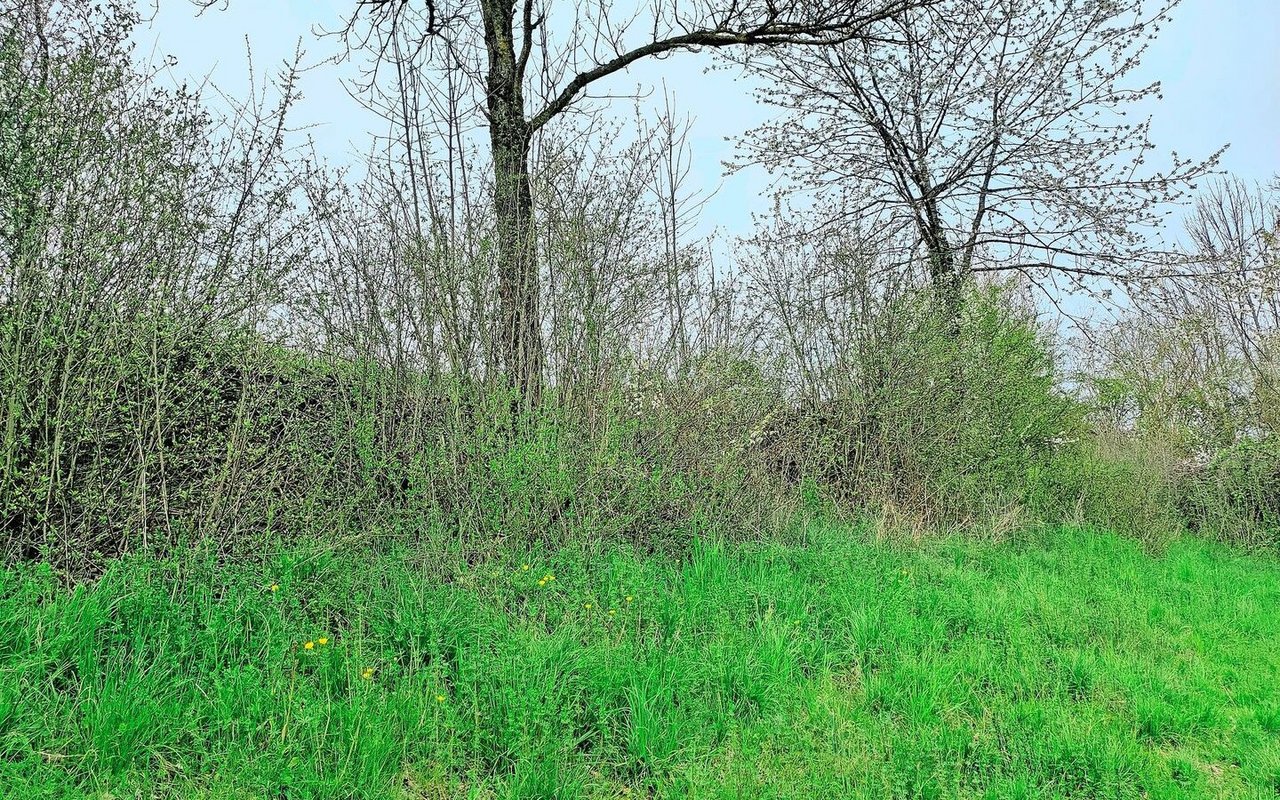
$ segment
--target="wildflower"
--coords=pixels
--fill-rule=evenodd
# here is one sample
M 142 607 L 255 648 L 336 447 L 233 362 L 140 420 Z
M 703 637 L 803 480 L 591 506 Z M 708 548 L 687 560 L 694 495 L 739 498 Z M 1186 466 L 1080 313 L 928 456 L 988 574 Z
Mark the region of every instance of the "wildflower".
M 278 583 L 272 583 L 268 589 L 272 592 L 278 592 L 279 588 L 280 588 Z
M 584 604 L 584 608 L 589 611 L 592 607 L 592 604 L 588 602 Z
M 541 586 L 545 586 L 547 582 L 545 578 L 538 580 L 538 585 Z
M 435 697 L 437 703 L 443 703 L 446 699 L 444 695 L 438 693 Z
M 315 645 L 314 641 L 307 641 L 304 645 L 304 649 L 309 651 L 314 649 Z
M 521 565 L 523 566 L 521 567 L 522 571 L 526 571 L 526 572 L 530 570 L 530 564 L 526 563 Z
M 634 599 L 632 595 L 628 595 L 624 598 L 626 603 L 631 603 Z
M 609 616 L 616 616 L 617 612 L 616 609 L 610 609 L 608 612 Z
M 320 646 L 324 646 L 329 643 L 329 639 L 326 637 L 320 637 L 317 641 Z
M 366 680 L 371 680 L 373 675 L 373 668 L 367 667 L 361 672 L 361 677 Z

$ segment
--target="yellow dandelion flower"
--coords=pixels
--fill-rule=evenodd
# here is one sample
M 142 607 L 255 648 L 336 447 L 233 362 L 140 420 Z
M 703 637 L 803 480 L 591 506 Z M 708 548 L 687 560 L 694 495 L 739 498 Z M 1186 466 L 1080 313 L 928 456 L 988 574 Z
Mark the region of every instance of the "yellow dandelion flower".
M 304 645 L 304 649 L 309 650 L 313 650 L 315 646 L 314 641 L 307 641 Z
M 547 582 L 545 578 L 539 580 L 538 583 L 539 586 L 545 586 Z
M 326 637 L 320 637 L 317 641 L 320 646 L 324 646 L 329 643 L 329 639 Z
M 592 604 L 588 602 L 584 604 L 584 608 L 589 611 L 592 607 Z
M 611 616 L 616 616 L 617 612 L 615 609 L 610 609 L 607 613 Z
M 631 603 L 634 599 L 632 595 L 628 595 L 624 598 L 626 603 Z
M 548 579 L 550 582 L 554 582 L 556 579 L 554 575 L 550 575 L 549 574 Z
M 268 589 L 272 592 L 278 592 L 279 588 L 280 588 L 278 583 L 272 583 Z
M 530 565 L 526 563 L 521 565 L 523 566 L 521 567 L 522 571 L 529 571 L 531 567 L 530 566 Z
M 373 673 L 373 668 L 366 668 L 361 672 L 361 677 L 366 680 L 372 679 Z
M 446 699 L 444 695 L 438 693 L 435 697 L 437 703 L 443 703 Z

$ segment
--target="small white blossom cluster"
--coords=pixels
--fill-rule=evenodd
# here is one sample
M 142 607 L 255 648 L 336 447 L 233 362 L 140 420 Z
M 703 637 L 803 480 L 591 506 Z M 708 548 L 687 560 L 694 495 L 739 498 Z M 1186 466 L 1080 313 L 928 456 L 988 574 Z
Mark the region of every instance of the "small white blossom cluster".
M 626 407 L 629 414 L 634 417 L 638 417 L 664 409 L 667 405 L 665 399 L 661 393 L 652 387 L 639 383 L 632 377 L 627 380 L 622 389 Z
M 763 445 L 766 439 L 770 434 L 775 433 L 774 428 L 774 424 L 778 417 L 780 409 L 775 408 L 764 415 L 751 430 L 748 436 L 748 447 L 757 448 Z

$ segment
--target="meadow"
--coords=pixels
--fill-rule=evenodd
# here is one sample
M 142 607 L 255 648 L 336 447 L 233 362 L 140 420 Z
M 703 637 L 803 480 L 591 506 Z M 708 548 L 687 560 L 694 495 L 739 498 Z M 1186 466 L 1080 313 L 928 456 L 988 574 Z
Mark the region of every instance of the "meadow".
M 1124 88 L 1176 2 L 1013 0 L 843 0 L 834 3 L 654 0 L 651 20 L 601 2 L 445 3 L 351 1 L 341 22 L 304 3 L 284 4 L 313 33 L 286 63 L 247 60 L 247 94 L 183 74 L 149 2 L 0 0 L 0 800 L 337 800 L 765 798 L 1179 799 L 1280 798 L 1280 188 L 1220 175 L 1219 150 L 1158 167 L 1146 104 L 1161 87 Z M 714 189 L 687 182 L 706 155 L 675 96 L 652 116 L 601 82 L 637 61 L 743 45 L 723 56 L 780 91 L 739 99 L 780 112 L 776 122 L 738 135 L 738 155 L 777 177 L 725 190 L 769 197 L 769 215 L 710 219 Z M 324 120 L 298 119 L 295 105 L 327 79 L 372 115 L 368 138 L 331 163 Z M 276 41 L 287 39 L 247 0 L 162 4 L 217 18 L 235 6 Z
M 1154 552 L 1132 539 L 1085 529 L 1043 528 L 998 542 L 959 538 L 910 543 L 879 540 L 870 528 L 814 522 L 781 541 L 727 544 L 698 540 L 680 560 L 613 545 L 505 552 L 475 563 L 423 551 L 379 555 L 359 548 L 291 547 L 257 564 L 223 562 L 195 551 L 164 560 L 142 555 L 112 562 L 98 580 L 66 590 L 47 567 L 24 565 L 0 571 L 0 785 L 6 798 L 349 798 L 679 798 L 1271 798 L 1280 788 L 1280 563 L 1201 540 L 1178 538 Z

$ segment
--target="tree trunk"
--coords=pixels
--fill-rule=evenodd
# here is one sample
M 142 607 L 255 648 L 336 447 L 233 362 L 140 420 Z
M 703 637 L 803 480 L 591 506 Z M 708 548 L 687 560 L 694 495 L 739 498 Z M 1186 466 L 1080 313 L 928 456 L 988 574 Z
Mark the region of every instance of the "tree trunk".
M 957 324 L 963 301 L 963 288 L 964 278 L 958 269 L 954 252 L 944 242 L 940 248 L 929 253 L 931 283 L 935 293 L 942 305 L 943 311 L 949 323 Z
M 955 251 L 942 224 L 941 212 L 934 200 L 930 199 L 925 204 L 925 224 L 921 230 L 928 254 L 931 283 L 936 296 L 940 301 L 948 324 L 957 329 L 962 304 L 964 283 L 967 278 L 967 269 L 963 274 L 957 260 Z
M 494 161 L 495 201 L 499 294 L 499 314 L 500 355 L 506 379 L 530 408 L 539 402 L 543 356 L 539 312 L 539 285 L 528 164 L 528 140 L 522 131 L 506 131 L 493 124 L 491 133 Z
M 505 378 L 526 409 L 537 405 L 540 399 L 543 356 L 539 307 L 539 284 L 529 167 L 530 127 L 524 113 L 520 69 L 513 47 L 514 4 L 507 0 L 487 0 L 483 6 L 489 64 L 487 101 L 494 174 L 494 207 L 496 219 L 499 298 L 498 350 Z

